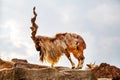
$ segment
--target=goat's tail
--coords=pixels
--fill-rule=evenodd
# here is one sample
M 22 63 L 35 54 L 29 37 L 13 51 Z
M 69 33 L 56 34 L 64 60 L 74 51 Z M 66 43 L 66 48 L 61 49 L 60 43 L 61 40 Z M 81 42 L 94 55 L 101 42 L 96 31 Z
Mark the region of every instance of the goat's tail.
M 33 11 L 34 16 L 35 17 L 31 18 L 32 27 L 29 28 L 32 30 L 31 36 L 32 34 L 31 38 L 33 39 L 33 42 L 35 40 L 35 36 L 38 28 L 38 25 L 34 22 L 36 21 L 37 13 L 35 12 L 35 8 L 34 6 Z

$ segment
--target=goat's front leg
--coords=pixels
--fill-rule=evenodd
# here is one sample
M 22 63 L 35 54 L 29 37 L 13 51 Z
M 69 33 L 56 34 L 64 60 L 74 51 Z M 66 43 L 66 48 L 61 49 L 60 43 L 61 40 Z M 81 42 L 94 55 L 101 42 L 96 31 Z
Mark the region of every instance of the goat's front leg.
M 69 53 L 67 51 L 65 54 L 66 56 L 69 60 L 72 66 L 72 69 L 76 68 L 75 67 L 75 65 L 71 59 L 71 57 Z
M 78 64 L 77 69 L 82 69 L 85 57 L 83 56 L 85 55 L 80 55 L 78 58 Z
M 78 60 L 78 64 L 76 68 L 77 69 L 82 69 L 84 61 L 84 59 L 80 60 Z
M 77 69 L 82 69 L 85 57 L 84 58 L 83 51 L 74 50 L 73 53 L 74 57 L 78 60 L 78 64 L 76 68 Z

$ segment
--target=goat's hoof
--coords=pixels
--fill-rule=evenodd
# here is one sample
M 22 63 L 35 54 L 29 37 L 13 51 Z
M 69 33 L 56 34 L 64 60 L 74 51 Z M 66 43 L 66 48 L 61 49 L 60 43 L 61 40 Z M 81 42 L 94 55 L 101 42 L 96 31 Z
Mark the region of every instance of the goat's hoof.
M 72 69 L 75 69 L 75 66 L 73 66 Z
M 82 69 L 82 67 L 78 67 L 75 69 Z

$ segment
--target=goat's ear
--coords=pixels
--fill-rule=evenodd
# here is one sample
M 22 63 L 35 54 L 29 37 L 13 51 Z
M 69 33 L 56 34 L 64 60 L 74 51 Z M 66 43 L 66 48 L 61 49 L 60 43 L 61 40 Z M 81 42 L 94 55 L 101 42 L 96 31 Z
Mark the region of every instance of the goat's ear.
M 36 50 L 39 51 L 42 49 L 40 47 L 36 47 Z
M 87 67 L 90 68 L 91 68 L 91 64 L 87 64 Z
M 36 45 L 35 46 L 36 50 L 39 51 L 41 50 L 41 48 L 38 44 Z

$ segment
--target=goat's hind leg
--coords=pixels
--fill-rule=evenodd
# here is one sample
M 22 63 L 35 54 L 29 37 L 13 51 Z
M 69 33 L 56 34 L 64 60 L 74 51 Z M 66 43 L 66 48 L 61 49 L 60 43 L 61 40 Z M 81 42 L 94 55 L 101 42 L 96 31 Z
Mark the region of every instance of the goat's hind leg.
M 75 67 L 75 65 L 71 59 L 71 57 L 69 53 L 67 51 L 65 54 L 66 56 L 69 60 L 72 66 L 72 69 L 76 68 Z

